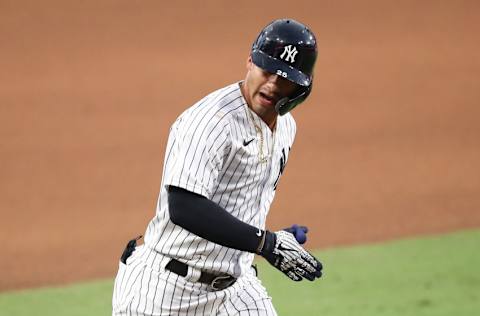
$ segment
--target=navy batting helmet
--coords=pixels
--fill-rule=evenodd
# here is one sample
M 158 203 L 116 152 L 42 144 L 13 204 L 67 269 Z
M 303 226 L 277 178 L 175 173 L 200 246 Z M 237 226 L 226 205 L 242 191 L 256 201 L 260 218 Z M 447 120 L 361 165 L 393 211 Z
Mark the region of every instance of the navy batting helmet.
M 313 70 L 317 55 L 317 48 L 315 36 L 305 25 L 292 19 L 279 19 L 272 22 L 262 30 L 253 44 L 251 52 L 252 61 L 257 66 L 270 73 L 279 75 L 297 84 L 299 87 L 295 94 L 291 96 L 283 98 L 277 102 L 275 108 L 280 115 L 284 115 L 306 99 L 311 92 L 313 77 Z

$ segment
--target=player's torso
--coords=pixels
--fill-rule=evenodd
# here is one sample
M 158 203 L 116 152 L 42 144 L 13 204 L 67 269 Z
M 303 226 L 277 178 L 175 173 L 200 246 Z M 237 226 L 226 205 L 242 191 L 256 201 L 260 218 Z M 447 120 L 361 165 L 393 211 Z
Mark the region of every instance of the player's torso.
M 276 187 L 283 171 L 293 142 L 294 132 L 294 126 L 287 126 L 293 122 L 280 118 L 276 131 L 272 132 L 260 118 L 246 106 L 235 115 L 235 119 L 231 121 L 232 139 L 231 149 L 221 170 L 217 187 L 211 199 L 243 221 L 260 228 L 265 228 L 265 220 L 276 191 Z
M 175 162 L 183 153 L 175 147 L 181 140 L 183 128 L 191 128 L 193 120 L 189 117 L 196 115 L 196 120 L 203 115 L 207 121 L 210 115 L 221 116 L 219 138 L 225 135 L 224 142 L 221 162 L 217 160 L 218 172 L 207 196 L 239 219 L 251 225 L 265 229 L 265 220 L 275 194 L 276 186 L 286 164 L 295 133 L 295 123 L 290 115 L 279 117 L 276 129 L 273 133 L 258 116 L 247 107 L 239 89 L 232 86 L 221 93 L 230 95 L 222 103 L 202 104 L 200 102 L 182 114 L 172 127 L 167 147 L 164 175 L 171 169 L 175 169 Z M 251 263 L 253 255 L 214 244 L 186 231 L 169 220 L 166 190 L 162 181 L 161 193 L 159 198 L 156 216 L 149 225 L 145 240 L 163 254 L 181 259 L 187 263 L 202 269 L 225 272 L 237 276 L 247 269 Z M 205 178 L 204 170 L 191 163 L 183 168 L 193 167 L 199 169 L 191 173 L 191 177 Z M 220 94 L 210 100 L 217 102 L 222 99 Z M 196 144 L 192 142 L 189 146 L 193 148 Z M 204 150 L 195 155 L 205 154 Z M 214 111 L 208 109 L 214 107 Z

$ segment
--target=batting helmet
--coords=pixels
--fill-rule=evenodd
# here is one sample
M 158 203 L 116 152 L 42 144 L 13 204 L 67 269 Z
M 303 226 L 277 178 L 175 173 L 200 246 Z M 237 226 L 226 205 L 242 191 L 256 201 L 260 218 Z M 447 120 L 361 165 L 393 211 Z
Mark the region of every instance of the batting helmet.
M 315 36 L 305 25 L 292 19 L 279 19 L 272 22 L 262 30 L 253 44 L 251 52 L 252 60 L 254 64 L 270 73 L 279 75 L 299 85 L 298 89 L 294 95 L 283 98 L 277 102 L 275 109 L 280 115 L 284 115 L 306 99 L 312 90 L 313 70 L 317 55 L 317 48 Z

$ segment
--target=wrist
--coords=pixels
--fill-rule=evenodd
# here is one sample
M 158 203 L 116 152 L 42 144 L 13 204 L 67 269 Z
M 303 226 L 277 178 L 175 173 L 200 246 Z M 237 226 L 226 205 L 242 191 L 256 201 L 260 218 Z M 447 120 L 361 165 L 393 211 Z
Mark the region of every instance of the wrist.
M 266 232 L 268 231 L 264 230 L 266 231 L 261 231 L 260 241 L 255 252 L 257 254 L 261 254 L 262 250 L 264 247 L 266 236 Z
M 259 244 L 259 248 L 257 253 L 262 256 L 265 257 L 272 254 L 275 248 L 276 241 L 276 237 L 275 233 L 273 233 L 267 230 L 265 230 L 262 236 L 261 248 Z

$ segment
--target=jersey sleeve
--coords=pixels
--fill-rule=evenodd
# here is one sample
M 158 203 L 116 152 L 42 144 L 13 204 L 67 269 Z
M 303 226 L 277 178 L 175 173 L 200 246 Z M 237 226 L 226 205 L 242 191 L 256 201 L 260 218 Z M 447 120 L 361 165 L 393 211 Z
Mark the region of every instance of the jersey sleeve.
M 231 143 L 227 120 L 222 116 L 217 114 L 212 117 L 200 116 L 196 117 L 192 120 L 185 118 L 180 122 L 172 127 L 173 138 L 169 160 L 167 164 L 164 176 L 164 186 L 176 186 L 201 195 L 210 199 L 217 185 L 219 173 L 223 166 L 225 157 L 231 147 Z

